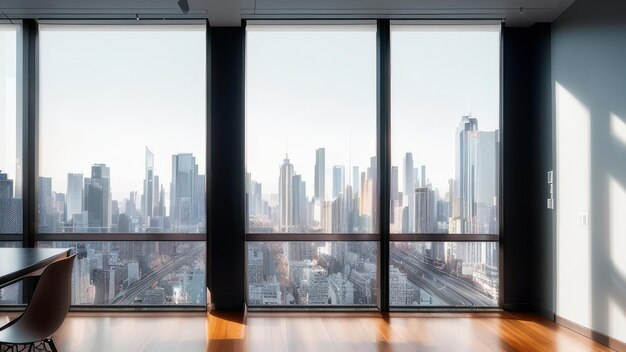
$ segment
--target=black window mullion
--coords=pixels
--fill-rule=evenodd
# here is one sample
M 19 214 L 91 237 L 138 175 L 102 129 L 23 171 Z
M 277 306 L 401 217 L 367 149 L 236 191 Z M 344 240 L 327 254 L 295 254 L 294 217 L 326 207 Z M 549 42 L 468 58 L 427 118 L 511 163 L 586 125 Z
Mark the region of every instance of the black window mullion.
M 382 312 L 389 312 L 389 240 L 390 192 L 389 182 L 391 169 L 390 164 L 391 155 L 390 150 L 390 30 L 389 19 L 377 20 L 377 126 L 378 182 L 378 217 L 380 238 L 379 267 L 380 286 L 379 307 Z
M 36 140 L 37 134 L 36 114 L 37 102 L 36 98 L 37 74 L 37 24 L 35 20 L 24 20 L 22 27 L 22 36 L 20 52 L 21 78 L 21 105 L 22 115 L 21 128 L 22 148 L 20 161 L 22 168 L 22 184 L 23 224 L 22 243 L 23 247 L 35 247 L 35 242 L 37 207 L 36 198 L 36 152 L 37 144 Z

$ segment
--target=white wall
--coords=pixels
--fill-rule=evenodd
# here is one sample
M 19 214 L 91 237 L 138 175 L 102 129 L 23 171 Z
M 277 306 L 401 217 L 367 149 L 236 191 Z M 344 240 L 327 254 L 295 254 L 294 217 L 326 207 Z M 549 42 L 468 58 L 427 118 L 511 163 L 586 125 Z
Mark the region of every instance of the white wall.
M 626 341 L 626 3 L 622 0 L 577 0 L 552 26 L 552 68 L 554 119 L 556 130 L 557 264 L 556 312 L 559 316 L 622 341 Z

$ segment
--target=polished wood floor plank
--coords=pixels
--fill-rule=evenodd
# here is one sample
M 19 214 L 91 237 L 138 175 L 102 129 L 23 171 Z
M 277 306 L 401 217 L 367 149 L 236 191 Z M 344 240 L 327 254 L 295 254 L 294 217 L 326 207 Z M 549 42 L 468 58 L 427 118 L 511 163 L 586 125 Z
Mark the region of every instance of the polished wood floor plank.
M 392 313 L 388 314 L 368 313 L 247 313 L 212 312 L 208 315 L 198 314 L 118 314 L 90 316 L 86 314 L 71 314 L 54 337 L 59 351 L 129 351 L 159 351 L 290 352 L 370 352 L 467 351 L 560 351 L 566 352 L 589 351 L 599 352 L 612 350 L 570 330 L 534 314 L 497 312 L 479 313 Z M 0 314 L 0 324 L 4 324 L 6 317 Z

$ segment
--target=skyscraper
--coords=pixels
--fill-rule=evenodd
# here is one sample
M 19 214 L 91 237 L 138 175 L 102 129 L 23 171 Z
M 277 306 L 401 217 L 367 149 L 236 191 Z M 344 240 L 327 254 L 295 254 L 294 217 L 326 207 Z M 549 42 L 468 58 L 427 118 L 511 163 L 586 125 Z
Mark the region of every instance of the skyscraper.
M 75 215 L 79 215 L 76 218 L 82 217 L 83 209 L 84 209 L 83 204 L 83 174 L 77 173 L 68 173 L 67 178 L 66 210 L 67 214 L 67 221 L 74 221 Z
M 345 183 L 345 170 L 343 165 L 334 165 L 333 168 L 333 195 L 332 193 L 333 198 L 335 198 L 339 196 L 343 191 Z
M 39 212 L 45 214 L 49 213 L 53 203 L 52 192 L 52 178 L 48 177 L 38 177 L 38 186 L 37 193 L 38 191 L 39 208 Z
M 55 223 L 54 214 L 54 208 L 53 206 L 54 202 L 52 192 L 52 178 L 48 177 L 38 177 L 38 186 L 37 190 L 38 198 L 38 224 L 40 232 L 46 232 L 53 231 Z
M 436 217 L 434 212 L 436 208 L 435 209 L 434 191 L 428 187 L 415 188 L 415 228 L 416 233 L 430 233 L 434 232 L 434 226 Z
M 194 212 L 194 220 L 198 222 L 203 221 L 206 213 L 205 208 L 206 179 L 206 175 L 196 175 L 195 190 L 194 205 L 195 203 Z
M 498 130 L 494 131 L 479 131 L 477 136 L 476 149 L 475 184 L 475 203 L 476 209 L 475 224 L 473 228 L 476 233 L 489 233 L 493 234 L 498 233 L 497 218 L 497 209 L 498 179 L 497 175 L 498 165 L 498 147 L 499 139 Z
M 408 215 L 408 232 L 412 232 L 415 231 L 414 219 L 415 215 L 414 206 L 414 194 L 415 196 L 413 180 L 414 182 L 414 174 L 413 158 L 412 153 L 408 152 L 405 155 L 403 162 L 404 168 L 404 181 L 403 194 L 407 197 Z
M 95 295 L 94 304 L 98 305 L 102 305 L 109 304 L 110 302 L 115 296 L 114 287 L 115 289 L 115 271 L 106 269 L 95 269 L 92 271 L 94 286 L 95 284 Z
M 488 233 L 496 230 L 495 217 L 497 190 L 497 153 L 498 131 L 487 132 L 478 130 L 478 120 L 469 116 L 463 116 L 457 128 L 456 137 L 455 182 L 453 204 L 453 217 L 457 223 L 456 227 L 459 233 Z
M 172 180 L 170 194 L 170 216 L 172 224 L 176 230 L 188 231 L 194 225 L 193 222 L 195 215 L 195 211 L 194 203 L 196 195 L 196 186 L 198 169 L 195 161 L 195 157 L 190 153 L 180 153 L 172 156 Z
M 378 183 L 378 161 L 377 156 L 371 156 L 370 159 L 370 165 L 368 174 L 370 179 L 372 183 L 371 190 L 371 217 L 368 223 L 367 227 L 367 231 L 370 231 L 376 226 L 378 217 L 378 200 L 377 202 L 379 192 Z
M 145 171 L 143 185 L 143 190 L 141 210 L 143 216 L 145 222 L 152 216 L 153 208 L 153 203 L 155 199 L 154 186 L 154 155 L 146 145 L 145 150 Z
M 84 179 L 85 187 L 85 207 L 88 213 L 88 226 L 90 232 L 107 232 L 111 226 L 112 215 L 111 210 L 112 204 L 112 198 L 110 184 L 110 168 L 103 164 L 93 164 L 91 170 L 91 178 Z
M 294 175 L 292 178 L 292 199 L 291 203 L 293 208 L 292 215 L 293 213 L 293 218 L 290 224 L 291 225 L 297 226 L 301 227 L 306 225 L 306 202 L 305 183 L 302 179 L 302 175 Z
M 13 189 L 13 180 L 9 179 L 7 173 L 0 173 L 0 233 L 22 233 L 22 200 L 14 198 Z
M 293 183 L 294 169 L 287 155 L 286 156 L 280 168 L 279 185 L 279 232 L 288 232 L 293 220 Z
M 392 166 L 391 172 L 390 189 L 390 197 L 391 201 L 398 200 L 399 193 L 398 186 L 398 167 L 396 166 Z
M 6 173 L 2 173 L 0 169 L 0 199 L 8 199 L 13 198 L 13 180 L 9 179 L 8 180 L 8 175 Z
M 359 167 L 357 166 L 353 166 L 352 169 L 352 190 L 353 194 L 357 194 L 360 193 L 360 188 L 361 184 L 360 183 L 360 176 Z
M 314 181 L 314 197 L 321 201 L 321 202 L 325 201 L 325 148 L 317 148 L 316 151 L 315 176 Z

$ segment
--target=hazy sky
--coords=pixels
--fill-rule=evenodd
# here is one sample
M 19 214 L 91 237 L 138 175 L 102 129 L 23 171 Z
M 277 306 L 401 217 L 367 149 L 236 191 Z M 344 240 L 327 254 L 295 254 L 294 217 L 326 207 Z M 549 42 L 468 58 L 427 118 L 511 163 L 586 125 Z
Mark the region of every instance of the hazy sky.
M 203 174 L 205 170 L 205 34 L 203 26 L 69 26 L 41 25 L 40 30 L 40 176 L 53 176 L 53 190 L 65 193 L 67 172 L 89 174 L 92 163 L 105 163 L 110 166 L 114 199 L 126 198 L 131 190 L 142 191 L 145 145 L 154 152 L 156 173 L 168 187 L 171 176 L 171 154 L 192 151 Z M 255 180 L 262 182 L 264 193 L 276 193 L 280 166 L 287 152 L 297 173 L 303 175 L 309 197 L 313 194 L 315 148 L 326 147 L 326 192 L 332 191 L 332 165 L 346 165 L 346 184 L 350 182 L 348 165 L 358 165 L 363 172 L 375 152 L 376 130 L 376 26 L 328 26 L 323 29 L 301 26 L 248 26 L 246 48 L 246 100 L 247 168 Z M 469 113 L 478 118 L 480 130 L 493 130 L 498 127 L 499 105 L 500 26 L 483 27 L 471 26 L 393 26 L 391 38 L 392 52 L 392 164 L 401 166 L 405 151 L 413 151 L 416 166 L 427 163 L 429 180 L 443 190 L 454 173 L 454 132 L 462 115 Z M 15 33 L 0 30 L 0 126 L 2 139 L 14 138 L 15 107 L 5 102 L 14 100 L 15 72 L 5 68 L 15 68 Z M 15 141 L 0 153 L 0 169 L 14 173 Z
M 307 183 L 307 196 L 313 195 L 315 148 L 326 147 L 326 194 L 332 191 L 332 165 L 358 165 L 363 172 L 369 164 L 369 158 L 375 154 L 376 138 L 376 49 L 375 26 L 341 26 L 327 27 L 323 30 L 309 26 L 258 26 L 248 26 L 246 45 L 246 110 L 247 132 L 247 170 L 252 173 L 252 178 L 262 183 L 265 194 L 278 192 L 279 168 L 287 150 L 295 170 Z M 415 166 L 426 163 L 428 177 L 435 186 L 446 190 L 448 179 L 454 177 L 454 133 L 462 116 L 470 112 L 478 118 L 480 130 L 494 130 L 498 127 L 499 107 L 499 91 L 500 39 L 499 26 L 392 26 L 392 164 L 401 167 L 405 152 L 413 151 Z M 346 184 L 351 182 L 346 169 Z M 398 183 L 402 186 L 402 171 Z
M 252 178 L 263 184 L 263 193 L 277 193 L 280 166 L 287 152 L 297 174 L 301 174 L 307 185 L 307 195 L 313 195 L 314 180 L 315 150 L 319 147 L 326 147 L 326 193 L 330 195 L 332 188 L 332 166 L 336 164 L 360 166 L 362 172 L 368 164 L 370 156 L 375 155 L 376 139 L 376 25 L 357 27 L 339 26 L 327 27 L 323 30 L 313 27 L 300 25 L 287 27 L 248 26 L 246 44 L 246 102 L 247 170 L 252 173 Z M 349 175 L 346 169 L 346 184 Z
M 4 173 L 8 173 L 8 178 L 14 180 L 14 188 L 16 185 L 15 181 L 16 175 L 16 105 L 16 35 L 16 26 L 8 25 L 0 25 L 0 170 Z
M 448 187 L 447 179 L 455 177 L 455 132 L 463 115 L 470 113 L 478 120 L 478 128 L 483 131 L 498 130 L 500 102 L 500 25 L 484 26 L 423 26 L 392 26 L 391 41 L 391 65 L 392 77 L 391 98 L 392 164 L 399 167 L 399 190 L 403 184 L 403 159 L 407 151 L 412 151 L 415 167 L 425 164 L 427 168 L 427 178 L 444 194 Z
M 39 114 L 40 124 L 39 175 L 53 177 L 53 191 L 65 192 L 68 172 L 82 173 L 89 178 L 91 164 L 104 163 L 111 168 L 111 184 L 113 199 L 124 200 L 132 190 L 141 193 L 145 171 L 145 146 L 154 152 L 156 174 L 168 192 L 171 179 L 171 154 L 189 152 L 194 154 L 201 174 L 205 174 L 205 122 L 206 118 L 205 57 L 205 30 L 204 26 L 79 26 L 41 25 L 40 30 L 40 97 Z

